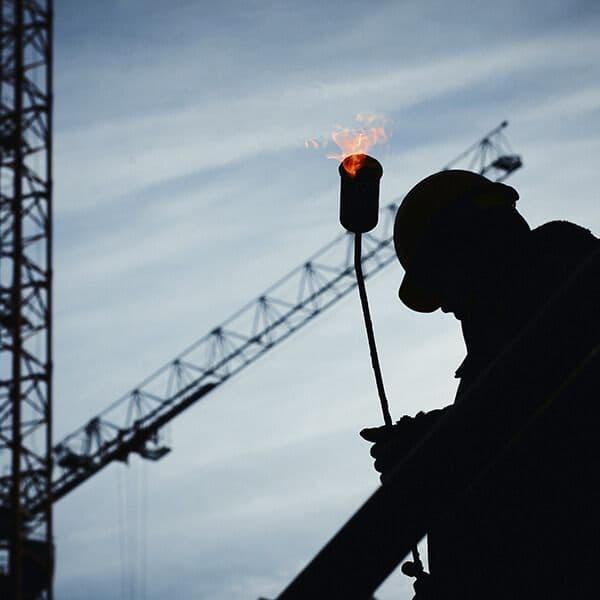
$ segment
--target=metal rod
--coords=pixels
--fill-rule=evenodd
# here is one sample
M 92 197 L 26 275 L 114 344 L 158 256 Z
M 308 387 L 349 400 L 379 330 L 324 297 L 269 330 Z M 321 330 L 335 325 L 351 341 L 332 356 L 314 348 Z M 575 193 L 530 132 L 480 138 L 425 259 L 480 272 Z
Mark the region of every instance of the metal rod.
M 386 426 L 392 426 L 393 422 L 389 411 L 389 407 L 385 392 L 377 351 L 366 291 L 362 269 L 361 233 L 355 233 L 354 256 L 354 265 L 363 314 L 367 335 L 372 365 L 384 420 Z
M 393 422 L 390 414 L 388 401 L 385 392 L 381 370 L 376 345 L 370 313 L 362 268 L 362 233 L 355 233 L 354 256 L 354 264 L 360 299 L 367 335 L 372 365 L 375 377 L 380 402 L 385 425 L 389 427 L 393 426 Z M 417 546 L 414 546 L 411 550 L 416 569 L 419 574 L 423 571 L 423 567 Z

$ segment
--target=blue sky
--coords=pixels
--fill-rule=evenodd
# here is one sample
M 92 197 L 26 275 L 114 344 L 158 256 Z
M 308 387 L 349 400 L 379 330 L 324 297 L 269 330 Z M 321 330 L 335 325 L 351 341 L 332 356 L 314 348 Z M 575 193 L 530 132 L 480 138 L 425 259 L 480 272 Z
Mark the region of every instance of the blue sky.
M 502 120 L 509 119 L 508 137 L 526 165 L 510 181 L 521 192 L 520 209 L 533 226 L 561 217 L 600 231 L 597 175 L 600 152 L 600 5 L 594 2 L 350 2 L 199 2 L 140 0 L 56 1 L 55 47 L 55 438 L 60 440 L 298 264 L 339 232 L 337 164 L 303 147 L 303 139 L 323 135 L 337 124 L 351 125 L 357 111 L 381 113 L 392 121 L 392 144 L 375 155 L 383 162 L 382 203 L 395 200 L 422 177 L 437 169 Z M 378 484 L 366 447 L 356 433 L 364 426 L 380 424 L 380 417 L 357 298 L 353 295 L 171 424 L 169 431 L 174 451 L 157 464 L 113 465 L 56 504 L 56 599 L 134 598 L 231 599 L 274 597 Z M 452 375 L 464 352 L 457 321 L 445 314 L 419 315 L 402 308 L 395 294 L 403 271 L 395 264 L 367 284 L 392 412 L 395 417 L 451 403 L 456 385 Z M 396 574 L 377 592 L 380 599 L 410 597 L 408 579 Z

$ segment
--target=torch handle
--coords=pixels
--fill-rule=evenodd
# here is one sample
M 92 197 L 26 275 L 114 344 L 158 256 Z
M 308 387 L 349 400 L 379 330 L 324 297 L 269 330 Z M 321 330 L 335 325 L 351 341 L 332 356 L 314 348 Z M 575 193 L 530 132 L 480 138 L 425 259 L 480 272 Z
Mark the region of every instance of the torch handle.
M 389 427 L 393 425 L 388 402 L 385 392 L 372 324 L 362 269 L 362 233 L 355 233 L 354 248 L 354 265 L 364 319 L 370 351 L 370 355 L 385 425 Z M 416 544 L 412 549 L 412 556 L 417 578 L 423 573 L 423 567 Z
M 364 319 L 369 346 L 372 365 L 385 425 L 390 426 L 393 424 L 389 409 L 388 401 L 386 397 L 381 370 L 378 357 L 366 290 L 362 268 L 362 233 L 355 233 L 354 246 L 354 265 Z

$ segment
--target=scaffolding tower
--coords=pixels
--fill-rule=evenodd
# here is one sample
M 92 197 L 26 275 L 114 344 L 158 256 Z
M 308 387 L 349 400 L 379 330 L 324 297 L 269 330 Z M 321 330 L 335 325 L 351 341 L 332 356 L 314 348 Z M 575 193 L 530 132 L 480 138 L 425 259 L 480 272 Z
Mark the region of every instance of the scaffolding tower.
M 27 508 L 32 498 L 51 494 L 52 454 L 51 422 L 52 418 L 52 207 L 52 126 L 52 0 L 0 0 L 0 358 L 0 553 L 0 597 L 18 600 L 34 598 L 51 598 L 53 565 L 52 524 L 52 503 L 47 503 L 41 511 L 32 514 Z

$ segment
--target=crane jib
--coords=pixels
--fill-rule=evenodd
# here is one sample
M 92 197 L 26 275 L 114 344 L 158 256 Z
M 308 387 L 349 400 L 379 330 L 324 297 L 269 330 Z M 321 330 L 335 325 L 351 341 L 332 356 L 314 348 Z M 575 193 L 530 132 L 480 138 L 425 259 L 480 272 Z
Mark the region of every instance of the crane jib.
M 125 461 L 132 451 L 145 458 L 156 460 L 169 451 L 160 441 L 160 428 L 173 418 L 296 332 L 356 288 L 353 265 L 353 240 L 350 234 L 341 234 L 223 323 L 195 343 L 136 387 L 54 446 L 54 467 L 50 497 L 52 502 L 61 498 L 113 461 Z M 503 122 L 444 168 L 451 168 L 459 162 L 496 180 L 504 179 L 521 166 L 521 159 L 513 153 L 503 133 L 507 123 Z M 380 224 L 376 231 L 364 235 L 362 263 L 365 278 L 372 276 L 396 260 L 392 239 L 393 222 L 397 204 L 391 203 L 381 209 Z M 28 511 L 31 516 L 48 504 L 48 498 L 32 495 L 28 502 Z

